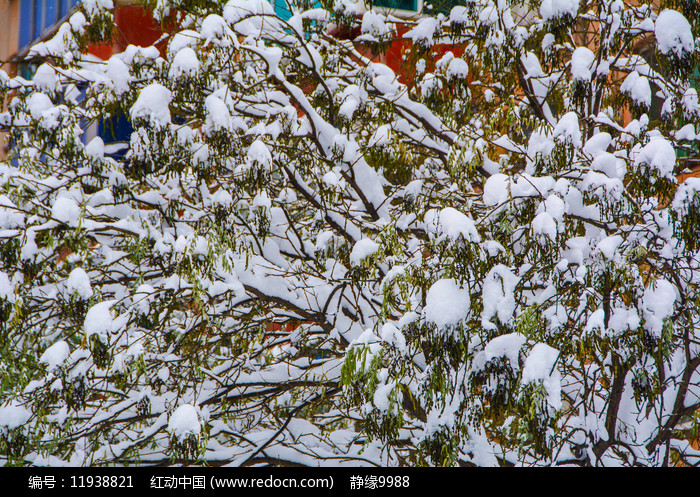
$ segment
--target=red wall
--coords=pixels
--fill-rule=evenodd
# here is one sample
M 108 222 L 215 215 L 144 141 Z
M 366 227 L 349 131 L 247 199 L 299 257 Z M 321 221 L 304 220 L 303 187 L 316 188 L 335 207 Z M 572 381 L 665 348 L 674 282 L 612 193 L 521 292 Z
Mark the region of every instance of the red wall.
M 159 39 L 163 32 L 160 26 L 154 21 L 152 16 L 148 10 L 141 6 L 135 5 L 118 7 L 114 10 L 114 20 L 116 27 L 117 33 L 112 44 L 92 44 L 89 49 L 90 53 L 102 59 L 108 59 L 112 55 L 124 51 L 129 44 L 146 47 L 151 45 Z

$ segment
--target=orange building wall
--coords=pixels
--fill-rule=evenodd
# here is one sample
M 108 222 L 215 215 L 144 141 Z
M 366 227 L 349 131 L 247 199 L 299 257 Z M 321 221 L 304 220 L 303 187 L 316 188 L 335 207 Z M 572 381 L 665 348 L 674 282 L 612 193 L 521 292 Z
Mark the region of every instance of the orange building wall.
M 0 0 L 0 19 L 2 19 L 2 26 L 0 26 L 0 68 L 7 70 L 5 63 L 17 50 L 19 35 L 19 1 L 15 0 Z
M 2 26 L 0 26 L 0 68 L 8 73 L 12 72 L 12 65 L 6 62 L 17 52 L 19 35 L 19 2 L 15 0 L 0 0 L 0 18 L 2 21 Z M 6 157 L 5 142 L 5 134 L 0 132 L 0 161 Z M 5 99 L 0 99 L 0 111 L 4 111 L 8 103 Z

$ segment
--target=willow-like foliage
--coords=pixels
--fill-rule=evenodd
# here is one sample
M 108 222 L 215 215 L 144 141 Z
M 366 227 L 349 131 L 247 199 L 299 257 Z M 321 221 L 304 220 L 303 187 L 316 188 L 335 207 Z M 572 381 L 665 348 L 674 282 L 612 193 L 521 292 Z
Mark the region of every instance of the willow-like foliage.
M 407 20 L 348 0 L 296 6 L 288 20 L 281 20 L 265 0 L 151 0 L 146 3 L 165 33 L 154 47 L 130 47 L 104 61 L 87 54 L 88 43 L 108 40 L 115 30 L 109 1 L 87 1 L 51 39 L 33 46 L 26 60 L 39 66 L 32 81 L 0 73 L 0 91 L 10 104 L 0 118 L 11 152 L 0 168 L 0 456 L 7 465 L 201 464 L 206 465 L 696 465 L 700 398 L 699 179 L 681 180 L 697 160 L 699 109 L 697 89 L 699 14 L 694 2 L 605 0 L 470 0 Z M 127 120 L 132 130 L 128 143 L 108 140 L 110 123 Z

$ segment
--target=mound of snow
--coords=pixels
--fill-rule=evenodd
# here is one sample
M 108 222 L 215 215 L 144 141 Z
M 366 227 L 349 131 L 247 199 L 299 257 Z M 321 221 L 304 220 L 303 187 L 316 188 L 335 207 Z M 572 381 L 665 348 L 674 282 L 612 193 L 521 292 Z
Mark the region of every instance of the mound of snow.
M 433 284 L 427 293 L 424 314 L 425 320 L 430 323 L 434 323 L 439 328 L 444 328 L 448 326 L 455 326 L 465 320 L 468 315 L 470 307 L 470 296 L 468 290 L 463 288 L 459 287 L 454 279 L 440 279 Z
M 666 9 L 660 13 L 656 21 L 654 30 L 659 50 L 666 55 L 672 53 L 681 58 L 685 55 L 691 53 L 695 50 L 695 43 L 690 24 L 683 14 L 674 10 Z
M 190 435 L 198 436 L 201 431 L 201 426 L 197 412 L 195 407 L 190 404 L 184 404 L 177 408 L 170 417 L 167 429 L 172 435 L 180 439 L 188 437 Z

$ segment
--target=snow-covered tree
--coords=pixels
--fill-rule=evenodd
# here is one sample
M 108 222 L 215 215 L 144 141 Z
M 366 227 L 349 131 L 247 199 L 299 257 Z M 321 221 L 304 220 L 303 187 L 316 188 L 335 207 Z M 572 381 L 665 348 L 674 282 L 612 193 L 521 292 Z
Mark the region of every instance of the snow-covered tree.
M 700 112 L 696 83 L 700 18 L 694 1 L 560 0 L 469 0 L 442 12 L 400 21 L 389 12 L 346 1 L 299 2 L 288 20 L 279 19 L 265 0 L 154 0 L 147 2 L 166 33 L 153 48 L 131 47 L 103 62 L 86 54 L 85 46 L 113 32 L 109 0 L 86 2 L 52 38 L 33 47 L 28 57 L 39 65 L 32 81 L 0 73 L 0 90 L 12 99 L 0 122 L 9 135 L 12 155 L 0 168 L 0 454 L 8 464 L 124 464 L 183 463 L 248 465 L 646 465 L 695 464 L 700 396 L 700 179 L 677 180 L 695 158 Z M 93 130 L 122 118 L 134 128 L 128 143 L 106 143 Z M 405 48 L 398 73 L 378 61 L 392 42 Z

